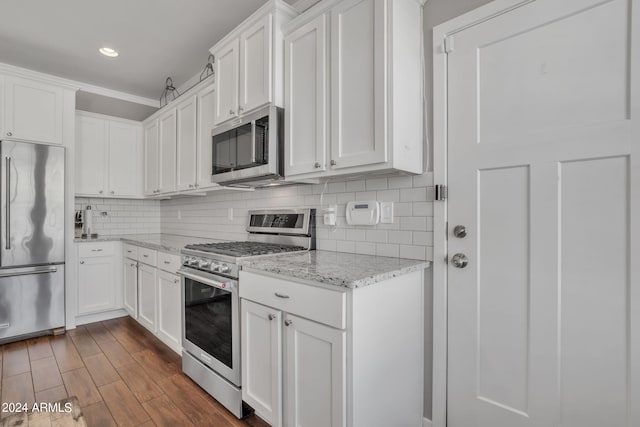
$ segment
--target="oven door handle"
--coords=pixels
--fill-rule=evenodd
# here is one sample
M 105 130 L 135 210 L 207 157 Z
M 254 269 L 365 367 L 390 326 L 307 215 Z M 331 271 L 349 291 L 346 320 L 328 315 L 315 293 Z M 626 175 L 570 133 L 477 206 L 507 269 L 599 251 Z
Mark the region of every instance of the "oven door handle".
M 181 267 L 177 272 L 182 276 L 201 283 L 224 290 L 229 291 L 233 291 L 234 287 L 233 281 L 226 282 L 222 282 L 211 279 L 198 274 L 195 274 Z

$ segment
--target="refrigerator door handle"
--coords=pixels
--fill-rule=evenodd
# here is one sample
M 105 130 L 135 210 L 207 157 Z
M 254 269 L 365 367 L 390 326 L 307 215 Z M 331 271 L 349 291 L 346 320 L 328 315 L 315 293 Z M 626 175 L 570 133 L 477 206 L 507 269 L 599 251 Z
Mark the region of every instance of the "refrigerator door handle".
M 5 159 L 6 191 L 5 196 L 6 200 L 5 213 L 5 224 L 6 228 L 5 230 L 6 236 L 5 247 L 6 251 L 11 249 L 10 234 L 10 189 L 11 159 L 10 157 L 6 157 Z
M 54 273 L 58 271 L 57 267 L 53 266 L 46 266 L 44 267 L 37 267 L 25 268 L 13 269 L 6 271 L 0 270 L 0 278 L 19 276 L 28 275 L 39 274 L 43 274 Z

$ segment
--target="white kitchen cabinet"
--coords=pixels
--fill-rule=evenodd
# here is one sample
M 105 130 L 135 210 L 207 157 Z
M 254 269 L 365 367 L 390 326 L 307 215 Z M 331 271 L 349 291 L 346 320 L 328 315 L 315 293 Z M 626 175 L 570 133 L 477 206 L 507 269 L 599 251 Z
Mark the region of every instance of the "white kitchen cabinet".
M 366 286 L 351 289 L 319 283 L 314 285 L 281 275 L 254 270 L 243 269 L 240 273 L 242 367 L 243 373 L 242 398 L 264 419 L 273 426 L 359 426 L 384 427 L 392 425 L 421 426 L 423 410 L 423 318 L 424 314 L 423 271 L 414 271 Z
M 112 120 L 102 116 L 81 112 L 77 112 L 76 117 L 76 194 L 80 196 L 115 197 L 138 197 L 142 196 L 141 185 L 142 176 L 140 167 L 142 147 L 142 129 L 140 124 L 121 120 Z
M 197 140 L 197 174 L 196 187 L 202 189 L 214 187 L 218 187 L 219 185 L 211 182 L 212 166 L 212 139 L 211 132 L 215 124 L 215 85 L 212 84 L 199 91 L 197 95 L 198 102 L 197 115 L 197 127 L 198 131 Z
M 159 192 L 159 167 L 160 155 L 158 135 L 158 123 L 157 119 L 154 119 L 145 125 L 144 132 L 144 195 L 147 196 L 154 195 Z
M 215 58 L 215 72 L 218 90 L 215 93 L 215 125 L 220 124 L 231 118 L 237 117 L 238 113 L 238 96 L 239 66 L 238 62 L 239 58 L 239 39 L 235 38 L 226 44 L 216 48 L 212 52 Z
M 238 113 L 248 112 L 272 101 L 272 55 L 273 47 L 272 14 L 268 14 L 240 34 L 239 102 Z
M 175 274 L 166 271 L 158 270 L 157 275 L 158 309 L 158 318 L 157 333 L 158 337 L 175 351 L 180 352 L 182 348 L 182 329 L 181 306 L 181 287 L 180 278 Z
M 422 65 L 420 2 L 416 0 L 344 0 L 337 2 L 327 2 L 311 9 L 285 26 L 285 114 L 289 117 L 285 130 L 285 176 L 295 178 L 327 178 L 339 175 L 351 175 L 372 172 L 400 172 L 423 173 L 424 120 L 423 93 L 424 79 Z
M 4 83 L 3 138 L 7 138 L 48 143 L 57 144 L 63 144 L 63 109 L 64 105 L 63 96 L 64 90 L 60 87 L 38 81 L 15 76 L 4 76 Z
M 109 134 L 108 141 L 107 162 L 108 166 L 107 171 L 107 182 L 108 196 L 115 197 L 140 197 L 142 194 L 141 187 L 142 173 L 141 175 L 142 130 L 141 126 L 137 124 L 126 123 L 112 120 L 108 122 L 108 130 Z
M 294 9 L 281 0 L 271 0 L 248 18 L 216 45 L 210 49 L 215 58 L 217 89 L 215 95 L 215 126 L 228 120 L 242 115 L 270 103 L 282 106 L 282 25 L 298 14 Z
M 159 193 L 166 193 L 176 191 L 176 169 L 177 141 L 177 113 L 175 107 L 163 113 L 158 119 L 158 137 L 160 153 L 159 170 Z
M 282 340 L 282 311 L 246 300 L 242 300 L 241 307 L 241 324 L 242 332 L 241 336 L 243 385 L 243 400 L 256 410 L 261 417 L 273 426 L 282 426 L 282 383 L 283 379 Z
M 107 143 L 106 121 L 98 118 L 85 116 L 76 114 L 76 145 L 75 160 L 76 170 L 75 191 L 77 195 L 95 195 L 103 198 L 105 194 L 105 150 Z
M 286 175 L 297 175 L 325 170 L 328 139 L 327 104 L 328 77 L 327 60 L 327 17 L 323 14 L 287 35 L 284 40 L 285 50 L 285 127 Z
M 156 288 L 157 272 L 155 267 L 143 263 L 139 263 L 138 270 L 138 322 L 153 333 L 157 333 L 157 295 Z
M 176 106 L 177 133 L 177 148 L 176 152 L 177 176 L 176 188 L 179 191 L 195 189 L 197 181 L 196 153 L 197 147 L 197 96 L 193 95 L 188 98 Z
M 295 426 L 346 426 L 346 379 L 345 375 L 346 369 L 345 332 L 299 317 L 287 314 L 283 323 L 286 331 L 286 379 L 287 424 Z
M 123 258 L 124 272 L 124 281 L 123 304 L 126 311 L 132 318 L 137 319 L 138 317 L 138 264 L 137 260 L 126 257 Z
M 118 287 L 121 282 L 116 279 L 116 268 L 114 242 L 101 242 L 97 243 L 83 243 L 78 246 L 78 304 L 77 315 L 93 314 L 118 308 Z

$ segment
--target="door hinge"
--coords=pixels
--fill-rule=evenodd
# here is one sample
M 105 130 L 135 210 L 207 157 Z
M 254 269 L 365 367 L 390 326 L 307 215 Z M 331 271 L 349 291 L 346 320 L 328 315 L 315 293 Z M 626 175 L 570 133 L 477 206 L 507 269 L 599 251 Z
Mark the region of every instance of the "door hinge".
M 434 201 L 443 201 L 447 200 L 448 195 L 448 191 L 447 186 L 443 185 L 435 185 L 434 190 Z
M 454 40 L 453 36 L 447 36 L 444 40 L 444 52 L 448 54 L 454 51 Z

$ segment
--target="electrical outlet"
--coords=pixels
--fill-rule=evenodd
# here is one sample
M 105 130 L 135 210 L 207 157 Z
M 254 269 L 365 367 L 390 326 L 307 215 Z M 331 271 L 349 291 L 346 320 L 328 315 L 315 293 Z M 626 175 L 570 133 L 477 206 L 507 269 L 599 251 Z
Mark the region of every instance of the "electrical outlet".
M 182 219 L 182 214 L 181 210 L 178 210 L 177 213 L 177 219 L 180 220 Z
M 228 220 L 231 221 L 235 218 L 234 217 L 233 208 L 228 208 Z

